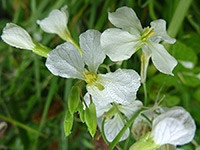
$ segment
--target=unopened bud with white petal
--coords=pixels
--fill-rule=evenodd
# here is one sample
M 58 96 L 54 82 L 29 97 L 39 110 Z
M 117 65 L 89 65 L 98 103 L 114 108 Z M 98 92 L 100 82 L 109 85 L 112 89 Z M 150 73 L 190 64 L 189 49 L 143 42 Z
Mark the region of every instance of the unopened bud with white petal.
M 64 6 L 64 7 L 60 9 L 62 10 L 55 9 L 50 12 L 48 16 L 49 17 L 47 17 L 42 20 L 37 20 L 37 24 L 39 24 L 43 31 L 47 32 L 48 33 L 53 33 L 59 35 L 62 39 L 67 41 L 69 40 L 68 37 L 70 34 L 67 27 L 68 19 L 68 13 L 66 11 L 67 6 Z
M 3 30 L 3 34 L 1 35 L 1 39 L 2 38 L 4 42 L 12 46 L 17 48 L 24 49 L 33 50 L 36 45 L 33 42 L 31 37 L 28 32 L 21 27 L 13 23 L 7 23 L 5 28 Z
M 196 128 L 195 123 L 191 116 L 186 110 L 181 107 L 173 107 L 164 113 L 160 115 L 153 120 L 152 128 L 151 137 L 153 137 L 154 142 L 158 145 L 170 144 L 175 145 L 182 145 L 191 142 L 195 134 L 195 132 Z
M 2 40 L 6 43 L 12 46 L 17 48 L 31 50 L 35 53 L 41 56 L 46 57 L 47 57 L 47 53 L 51 50 L 50 49 L 40 43 L 33 42 L 32 38 L 31 37 L 27 31 L 21 27 L 13 23 L 7 23 L 5 28 L 3 30 L 3 34 L 1 36 Z

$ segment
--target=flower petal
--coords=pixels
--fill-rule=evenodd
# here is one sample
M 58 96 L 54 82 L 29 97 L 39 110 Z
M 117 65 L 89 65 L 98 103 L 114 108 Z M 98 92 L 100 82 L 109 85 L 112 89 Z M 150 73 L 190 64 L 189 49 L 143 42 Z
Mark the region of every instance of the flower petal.
M 186 110 L 180 107 L 173 107 L 164 113 L 155 118 L 152 125 L 153 127 L 151 135 L 154 137 L 154 140 L 156 144 L 161 145 L 166 144 L 181 145 L 185 144 L 191 141 L 193 138 L 194 137 L 196 128 L 194 120 L 192 118 L 189 113 L 185 111 Z
M 119 115 L 117 114 L 115 114 L 113 118 L 105 122 L 104 127 L 105 135 L 108 141 L 111 142 L 114 140 L 114 139 L 118 134 L 124 126 L 124 124 Z M 123 135 L 119 141 L 122 141 L 126 139 L 127 137 L 128 139 L 129 133 L 130 133 L 129 128 L 128 128 Z M 100 118 L 102 117 L 98 118 L 98 126 L 100 129 L 101 131 L 102 122 L 102 118 Z
M 151 28 L 155 29 L 154 30 L 154 34 L 150 37 L 153 39 L 154 42 L 155 40 L 159 42 L 159 41 L 163 40 L 167 42 L 172 44 L 176 42 L 176 39 L 172 38 L 167 34 L 166 29 L 166 21 L 162 19 L 157 20 L 153 21 L 151 23 Z
M 134 28 L 135 33 L 140 34 L 142 32 L 142 28 L 141 24 L 134 11 L 133 10 L 133 9 L 126 7 L 120 7 L 122 8 L 118 8 L 115 12 L 111 13 L 108 14 L 108 17 L 111 23 L 116 26 L 116 27 L 121 28 L 125 30 L 131 28 L 133 30 Z
M 173 75 L 172 71 L 177 64 L 177 62 L 175 58 L 170 55 L 164 47 L 163 45 L 152 42 L 149 42 L 147 46 L 151 50 L 152 54 L 152 59 L 153 63 L 158 70 L 163 73 Z
M 69 42 L 65 42 L 65 43 L 58 46 L 53 50 L 47 54 L 46 67 L 50 70 L 52 74 L 66 78 L 74 78 L 83 79 L 85 78 L 83 74 L 84 70 L 85 71 L 84 67 L 84 63 L 78 50 L 73 44 Z
M 96 107 L 96 111 L 97 117 L 98 117 L 102 116 L 105 112 L 109 111 L 109 109 L 113 106 L 110 104 L 105 105 L 107 106 L 103 106 L 96 104 L 95 103 L 96 101 L 93 99 L 92 99 L 94 103 Z M 84 97 L 85 103 L 86 101 L 87 106 L 89 106 L 90 102 L 90 98 L 88 93 L 86 93 Z M 82 106 L 84 106 L 83 108 L 85 111 L 85 105 Z
M 138 106 L 142 106 L 143 105 L 141 101 L 137 100 L 132 103 L 133 104 L 127 105 L 119 105 L 118 108 L 120 111 L 121 112 L 129 119 L 136 113 L 134 112 L 136 112 L 141 108 Z
M 105 55 L 101 48 L 100 43 L 100 39 L 101 33 L 99 31 L 95 30 L 89 30 L 83 33 L 79 36 L 80 42 L 80 49 L 81 47 L 84 62 L 88 65 L 89 71 L 92 73 L 96 73 L 98 68 L 101 63 L 103 63 L 104 59 L 105 59 Z
M 131 104 L 136 98 L 136 94 L 138 89 L 140 85 L 140 77 L 136 71 L 129 69 L 118 69 L 118 70 L 112 73 L 112 72 L 105 74 L 99 74 L 98 77 L 97 81 L 92 84 L 88 84 L 87 87 L 88 93 L 91 94 L 95 101 L 94 103 L 98 105 L 104 105 L 104 106 L 112 102 L 114 102 L 126 105 Z M 97 84 L 102 85 L 104 89 L 103 90 L 98 88 Z
M 49 13 L 48 17 L 47 17 L 40 21 L 41 20 L 37 20 L 37 24 L 39 24 L 42 29 L 43 30 L 48 33 L 53 33 L 57 34 L 63 39 L 67 38 L 66 37 L 66 33 L 68 29 L 67 28 L 68 16 L 64 9 L 66 9 L 67 6 L 63 6 L 65 7 L 61 8 L 61 11 L 57 9 L 53 10 Z
M 22 28 L 19 26 L 15 24 L 11 23 L 7 23 L 5 28 L 3 30 L 3 35 L 2 33 L 1 37 L 5 43 L 6 42 L 8 44 L 17 48 L 24 49 L 33 50 L 36 45 L 33 42 L 30 36 L 27 31 Z
M 109 56 L 112 61 L 121 61 L 130 58 L 135 51 L 138 46 L 141 45 L 140 40 L 139 42 L 140 36 L 141 35 L 133 35 L 127 32 L 120 29 L 115 29 L 111 28 L 113 29 L 108 29 L 102 33 L 101 38 L 101 44 L 102 48 L 105 52 L 105 54 Z

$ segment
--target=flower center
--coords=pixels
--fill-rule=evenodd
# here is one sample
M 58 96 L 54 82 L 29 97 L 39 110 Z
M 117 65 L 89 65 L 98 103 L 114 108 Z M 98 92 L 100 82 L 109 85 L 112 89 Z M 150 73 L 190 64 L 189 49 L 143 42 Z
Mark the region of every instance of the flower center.
M 92 73 L 91 73 L 87 70 L 84 72 L 83 73 L 85 77 L 85 81 L 89 84 L 91 84 L 97 81 L 98 76 L 96 74 Z M 100 91 L 104 90 L 104 86 L 99 83 L 95 83 L 95 85 Z
M 141 41 L 144 42 L 150 37 L 154 34 L 154 29 L 149 30 L 149 26 L 148 26 L 143 33 L 141 37 Z
M 84 80 L 89 84 L 90 84 L 96 81 L 97 79 L 97 75 L 89 72 L 87 69 L 84 73 L 83 71 L 83 73 L 86 79 Z

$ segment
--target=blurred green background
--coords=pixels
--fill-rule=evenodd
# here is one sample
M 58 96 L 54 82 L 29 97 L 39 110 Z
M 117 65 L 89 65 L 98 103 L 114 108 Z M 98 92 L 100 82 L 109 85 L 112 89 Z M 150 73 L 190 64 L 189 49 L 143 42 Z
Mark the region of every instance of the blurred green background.
M 68 5 L 69 17 L 68 26 L 74 38 L 78 43 L 78 35 L 88 29 L 96 29 L 102 32 L 109 27 L 112 27 L 107 18 L 107 12 L 113 11 L 122 6 L 127 6 L 133 8 L 144 27 L 148 26 L 152 20 L 161 18 L 166 19 L 169 36 L 176 37 L 177 41 L 173 46 L 165 45 L 173 56 L 177 59 L 179 63 L 173 72 L 175 76 L 171 76 L 159 73 L 151 63 L 148 70 L 147 86 L 149 106 L 152 106 L 160 89 L 161 93 L 159 99 L 164 95 L 166 96 L 161 105 L 169 107 L 178 105 L 183 107 L 189 111 L 196 122 L 197 128 L 196 135 L 193 142 L 180 148 L 187 150 L 195 150 L 195 145 L 200 144 L 200 132 L 199 128 L 200 124 L 200 36 L 200 0 L 108 0 L 12 0 L 0 0 L 0 25 L 1 33 L 7 22 L 12 22 L 18 24 L 28 31 L 35 41 L 39 41 L 43 44 L 53 49 L 59 44 L 64 42 L 56 35 L 44 33 L 36 23 L 37 19 L 42 19 L 48 16 L 49 12 L 54 9 L 60 9 L 63 5 Z M 63 124 L 63 120 L 67 107 L 67 101 L 71 86 L 77 81 L 53 76 L 45 66 L 45 59 L 35 54 L 30 51 L 17 49 L 9 46 L 0 39 L 0 122 L 6 122 L 7 127 L 0 130 L 0 150 L 27 150 L 31 149 L 44 150 L 73 150 L 98 149 L 99 145 L 104 149 L 104 143 L 101 141 L 93 140 L 89 134 L 85 125 L 81 123 L 77 115 L 72 132 L 69 137 L 64 137 Z M 113 71 L 119 67 L 124 68 L 135 69 L 138 73 L 140 70 L 140 50 L 136 55 L 132 56 L 131 59 L 124 61 L 121 66 L 116 64 L 111 67 Z M 143 100 L 143 88 L 141 87 L 138 93 L 138 99 Z M 184 62 L 192 64 L 192 67 L 185 66 Z M 107 57 L 105 64 L 110 64 L 111 62 Z M 99 72 L 105 72 L 105 68 L 101 67 Z

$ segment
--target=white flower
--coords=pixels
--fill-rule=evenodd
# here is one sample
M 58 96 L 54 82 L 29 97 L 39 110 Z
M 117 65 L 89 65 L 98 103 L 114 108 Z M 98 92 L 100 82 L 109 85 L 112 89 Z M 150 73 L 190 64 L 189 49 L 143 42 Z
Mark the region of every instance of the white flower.
M 7 23 L 5 28 L 3 30 L 3 35 L 2 33 L 1 37 L 5 43 L 6 43 L 14 47 L 22 49 L 34 50 L 34 49 L 36 46 L 33 42 L 31 37 L 30 36 L 28 32 L 21 27 L 13 23 Z
M 161 19 L 151 22 L 151 28 L 147 27 L 148 28 L 143 29 L 140 22 L 137 17 L 135 13 L 131 8 L 125 7 L 121 7 L 114 12 L 109 14 L 109 19 L 111 23 L 121 29 L 114 28 L 110 28 L 103 32 L 101 38 L 101 42 L 102 48 L 112 61 L 121 61 L 130 58 L 132 54 L 136 52 L 140 48 L 142 47 L 143 52 L 146 53 L 146 59 L 152 58 L 152 60 L 155 66 L 160 72 L 173 75 L 172 70 L 177 64 L 176 59 L 169 54 L 166 50 L 162 44 L 157 44 L 162 40 L 172 44 L 176 41 L 176 40 L 168 36 L 166 32 L 166 22 Z
M 60 76 L 66 78 L 75 78 L 87 81 L 87 85 L 86 87 L 88 91 L 97 102 L 95 103 L 101 105 L 106 105 L 114 101 L 118 103 L 125 104 L 129 104 L 133 102 L 136 97 L 136 93 L 140 85 L 140 78 L 138 74 L 134 70 L 122 69 L 118 69 L 117 71 L 104 74 L 97 74 L 97 70 L 99 66 L 105 59 L 105 55 L 100 47 L 100 37 L 101 33 L 95 30 L 89 30 L 80 35 L 80 47 L 82 51 L 82 58 L 80 53 L 76 47 L 71 43 L 67 42 L 56 47 L 57 48 L 48 53 L 46 64 L 47 68 L 55 75 Z M 88 66 L 89 71 L 84 68 L 85 64 Z
M 63 39 L 68 41 L 68 37 L 70 33 L 69 32 L 67 27 L 68 19 L 68 12 L 66 12 L 66 10 L 67 6 L 65 6 L 61 8 L 61 10 L 56 9 L 51 11 L 49 15 L 47 16 L 49 17 L 47 17 L 40 21 L 41 20 L 37 20 L 37 24 L 39 24 L 42 29 L 43 30 L 48 33 L 53 33 L 58 35 Z
M 176 146 L 177 145 L 182 145 L 190 142 L 193 138 L 194 137 L 196 128 L 194 120 L 192 118 L 188 112 L 186 112 L 186 110 L 181 107 L 174 107 L 172 108 L 158 116 L 153 120 L 152 127 L 151 137 L 153 137 L 154 142 L 158 145 L 171 144 Z
M 104 126 L 104 132 L 106 137 L 109 142 L 112 142 L 124 126 L 124 124 L 122 120 L 116 110 L 111 103 L 104 106 L 101 106 L 97 104 L 95 104 L 97 113 L 97 123 L 100 130 L 102 130 L 102 121 L 104 114 L 105 113 L 112 109 L 109 119 L 105 121 Z M 119 111 L 124 114 L 127 118 L 128 120 L 141 108 L 138 106 L 142 106 L 142 102 L 138 100 L 137 100 L 132 103 L 133 104 L 125 105 L 120 105 L 115 103 Z M 123 135 L 120 140 L 121 141 L 127 139 L 130 133 L 129 127 Z M 89 105 L 90 101 L 89 94 L 87 93 L 84 97 L 85 102 L 86 100 L 87 105 Z M 96 102 L 93 98 L 92 101 L 93 99 L 95 103 Z

